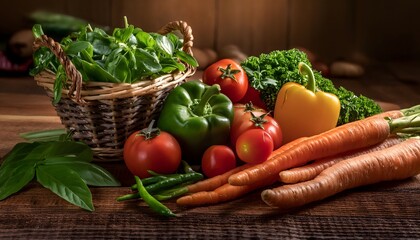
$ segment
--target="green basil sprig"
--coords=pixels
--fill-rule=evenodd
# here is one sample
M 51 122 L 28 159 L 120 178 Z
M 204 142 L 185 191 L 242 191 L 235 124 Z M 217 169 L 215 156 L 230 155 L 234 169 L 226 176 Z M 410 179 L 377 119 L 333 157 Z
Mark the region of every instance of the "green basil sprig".
M 134 83 L 142 80 L 155 78 L 160 76 L 178 71 L 182 72 L 186 70 L 186 66 L 184 63 L 194 67 L 198 66 L 196 59 L 191 55 L 183 51 L 183 39 L 172 33 L 164 35 L 146 32 L 141 29 L 129 24 L 125 18 L 125 28 L 116 28 L 109 34 L 102 29 L 98 28 L 93 28 L 89 25 L 78 32 L 73 33 L 60 41 L 62 48 L 82 75 L 83 81 L 93 81 L 119 83 Z M 48 69 L 54 72 L 59 78 L 54 87 L 55 95 L 55 103 L 61 98 L 61 88 L 65 71 L 49 49 L 45 47 L 41 47 L 34 52 L 34 67 L 31 71 L 31 75 L 35 75 L 43 70 Z M 41 25 L 37 24 L 32 27 L 34 36 L 38 39 L 43 33 Z
M 92 163 L 93 155 L 92 150 L 84 143 L 65 140 L 61 141 L 24 142 L 16 144 L 12 150 L 6 155 L 0 168 L 0 201 L 19 191 L 30 182 L 35 179 L 43 186 L 67 201 L 86 210 L 94 211 L 91 192 L 87 186 L 120 186 L 119 181 L 114 178 L 110 173 L 101 167 Z

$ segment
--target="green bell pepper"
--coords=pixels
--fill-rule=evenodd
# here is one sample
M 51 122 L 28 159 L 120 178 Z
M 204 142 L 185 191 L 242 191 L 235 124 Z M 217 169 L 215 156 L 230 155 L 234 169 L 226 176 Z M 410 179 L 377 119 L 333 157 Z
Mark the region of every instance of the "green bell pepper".
M 212 145 L 223 144 L 228 144 L 231 123 L 233 119 L 233 105 L 230 99 L 225 95 L 220 92 L 220 86 L 217 84 L 210 86 L 198 81 L 188 81 L 173 89 L 168 95 L 165 101 L 157 123 L 158 128 L 171 134 L 176 138 L 181 147 L 183 159 L 193 164 L 199 164 L 205 150 Z

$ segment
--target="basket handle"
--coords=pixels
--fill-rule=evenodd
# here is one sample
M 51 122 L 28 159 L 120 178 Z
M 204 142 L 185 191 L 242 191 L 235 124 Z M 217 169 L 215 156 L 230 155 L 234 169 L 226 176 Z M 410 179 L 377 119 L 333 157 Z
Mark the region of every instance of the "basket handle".
M 70 99 L 75 91 L 75 99 L 77 103 L 81 102 L 81 96 L 82 76 L 71 61 L 67 56 L 59 43 L 55 41 L 51 38 L 45 35 L 42 35 L 38 38 L 36 38 L 33 45 L 34 49 L 37 49 L 41 47 L 48 47 L 53 53 L 59 61 L 64 67 L 67 77 L 72 80 L 72 83 L 69 90 L 68 95 Z
M 183 36 L 184 38 L 183 47 L 183 51 L 191 55 L 193 55 L 192 49 L 193 45 L 193 42 L 194 38 L 192 34 L 192 29 L 186 22 L 182 21 L 172 21 L 174 22 L 170 22 L 163 27 L 158 31 L 158 33 L 164 35 L 171 32 L 178 30 Z

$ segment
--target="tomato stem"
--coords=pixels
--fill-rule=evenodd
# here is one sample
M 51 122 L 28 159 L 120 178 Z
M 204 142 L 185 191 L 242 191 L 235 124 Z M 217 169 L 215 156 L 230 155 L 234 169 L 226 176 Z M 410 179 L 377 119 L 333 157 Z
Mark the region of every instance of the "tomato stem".
M 234 80 L 235 81 L 237 81 L 235 75 L 236 74 L 240 72 L 240 70 L 238 69 L 233 69 L 231 68 L 231 64 L 228 64 L 226 68 L 218 67 L 218 70 L 222 72 L 222 75 L 221 73 L 220 78 L 224 79 L 226 78 L 230 78 Z
M 142 129 L 139 133 L 139 135 L 143 136 L 145 139 L 146 140 L 152 139 L 160 134 L 160 129 L 158 128 L 153 128 L 153 127 L 155 120 L 153 119 L 146 128 Z
M 264 118 L 270 113 L 268 112 L 263 114 L 257 117 L 253 112 L 250 112 L 252 117 L 251 117 L 250 121 L 252 121 L 256 127 L 258 127 L 264 130 L 264 128 L 263 124 L 267 122 L 266 118 L 265 120 Z

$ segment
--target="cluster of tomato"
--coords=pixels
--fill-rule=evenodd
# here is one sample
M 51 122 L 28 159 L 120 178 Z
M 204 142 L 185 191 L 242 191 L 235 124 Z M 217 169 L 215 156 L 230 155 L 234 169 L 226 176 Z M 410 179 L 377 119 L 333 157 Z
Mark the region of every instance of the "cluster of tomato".
M 237 158 L 242 161 L 248 163 L 259 163 L 265 161 L 274 150 L 281 146 L 282 142 L 282 131 L 279 125 L 265 108 L 265 105 L 260 98 L 258 91 L 249 85 L 248 77 L 242 67 L 234 61 L 230 59 L 223 59 L 211 65 L 204 71 L 203 78 L 203 82 L 209 85 L 216 84 L 220 85 L 222 93 L 229 97 L 234 104 L 234 115 L 230 133 L 230 145 L 218 145 L 210 147 L 204 154 L 202 160 L 202 171 L 208 177 L 219 175 L 236 167 Z
M 248 78 L 242 67 L 231 59 L 223 59 L 211 65 L 204 71 L 203 82 L 209 85 L 219 84 L 222 92 L 234 103 L 234 115 L 231 127 L 229 145 L 214 145 L 208 148 L 204 153 L 201 160 L 201 170 L 208 177 L 212 177 L 228 171 L 236 167 L 238 163 L 237 159 L 247 163 L 259 163 L 265 161 L 274 150 L 282 145 L 282 131 L 279 125 L 266 109 L 264 104 L 261 100 L 257 91 L 249 85 Z M 124 147 L 124 159 L 127 166 L 132 173 L 142 178 L 150 176 L 148 169 L 161 174 L 168 174 L 176 171 L 181 161 L 181 149 L 176 139 L 166 132 L 155 130 L 151 128 L 133 134 L 127 140 Z

